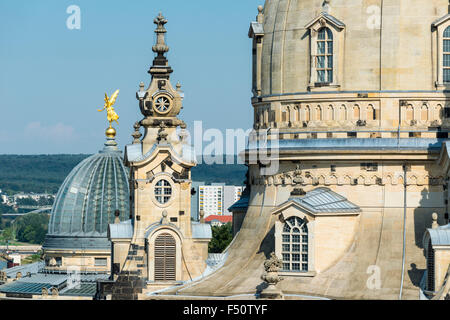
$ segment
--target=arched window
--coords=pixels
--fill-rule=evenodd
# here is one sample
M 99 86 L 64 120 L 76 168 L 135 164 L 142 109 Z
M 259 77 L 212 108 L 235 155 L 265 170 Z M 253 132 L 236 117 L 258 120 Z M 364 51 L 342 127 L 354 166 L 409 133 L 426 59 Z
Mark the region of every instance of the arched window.
M 304 120 L 305 122 L 309 122 L 311 119 L 311 110 L 309 106 L 306 106 L 305 111 L 305 115 Z
M 421 109 L 421 120 L 423 121 L 427 121 L 429 120 L 428 113 L 429 110 L 427 105 L 423 105 Z
M 445 30 L 443 34 L 443 82 L 446 83 L 450 83 L 450 26 L 445 29 Z
M 317 46 L 317 81 L 320 83 L 333 83 L 333 34 L 329 28 L 324 27 L 318 31 Z
M 305 221 L 298 217 L 291 217 L 285 221 L 282 234 L 282 249 L 283 271 L 304 272 L 308 272 L 308 229 Z
M 357 105 L 356 104 L 353 108 L 353 115 L 355 120 L 360 120 L 361 112 L 360 107 Z
M 340 108 L 339 119 L 343 121 L 346 121 L 347 119 L 347 109 L 345 105 L 342 105 Z
M 328 111 L 327 120 L 331 120 L 333 121 L 335 120 L 334 107 L 331 105 L 328 106 Z
M 323 117 L 322 116 L 322 110 L 321 106 L 317 106 L 316 109 L 316 119 L 314 120 L 318 121 L 322 121 Z
M 406 119 L 407 121 L 411 121 L 414 120 L 414 109 L 412 105 L 408 105 L 406 109 Z
M 155 281 L 176 281 L 176 242 L 173 236 L 167 233 L 163 233 L 156 238 L 154 248 L 154 277 Z
M 369 105 L 367 109 L 367 119 L 370 120 L 377 120 L 377 114 L 375 108 L 371 105 Z

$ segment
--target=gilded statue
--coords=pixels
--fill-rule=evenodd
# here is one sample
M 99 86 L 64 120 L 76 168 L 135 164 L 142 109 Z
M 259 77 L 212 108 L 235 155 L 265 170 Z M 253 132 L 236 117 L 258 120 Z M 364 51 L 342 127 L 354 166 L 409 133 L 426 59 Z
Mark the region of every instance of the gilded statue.
M 102 109 L 98 110 L 100 112 L 104 111 L 106 108 L 107 112 L 107 119 L 110 125 L 110 129 L 112 126 L 112 122 L 114 122 L 115 121 L 118 125 L 118 121 L 119 117 L 115 110 L 113 106 L 115 103 L 119 93 L 118 89 L 117 92 L 116 90 L 110 98 L 105 92 L 105 103 Z

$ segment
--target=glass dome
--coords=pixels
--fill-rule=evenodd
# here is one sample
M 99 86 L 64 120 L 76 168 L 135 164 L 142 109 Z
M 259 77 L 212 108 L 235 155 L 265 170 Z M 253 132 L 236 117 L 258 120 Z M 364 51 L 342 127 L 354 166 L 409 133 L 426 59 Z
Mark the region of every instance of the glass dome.
M 121 153 L 116 146 L 107 144 L 102 151 L 84 160 L 72 170 L 63 183 L 57 195 L 52 209 L 47 236 L 43 248 L 48 249 L 106 249 L 110 247 L 107 237 L 108 224 L 114 223 L 116 209 L 120 211 L 120 221 L 129 220 L 129 195 L 128 172 L 123 163 Z

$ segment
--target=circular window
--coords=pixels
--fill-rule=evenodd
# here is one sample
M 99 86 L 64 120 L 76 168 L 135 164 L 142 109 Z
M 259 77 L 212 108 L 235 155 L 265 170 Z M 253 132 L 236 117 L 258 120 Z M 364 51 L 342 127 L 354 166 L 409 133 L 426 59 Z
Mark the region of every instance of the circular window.
M 171 104 L 171 103 L 168 97 L 164 96 L 160 96 L 156 98 L 154 104 L 156 111 L 160 112 L 158 113 L 164 113 L 162 114 L 169 112 Z
M 170 200 L 172 196 L 172 188 L 170 184 L 167 180 L 161 180 L 156 183 L 155 188 L 155 197 L 157 201 L 161 204 L 167 204 Z

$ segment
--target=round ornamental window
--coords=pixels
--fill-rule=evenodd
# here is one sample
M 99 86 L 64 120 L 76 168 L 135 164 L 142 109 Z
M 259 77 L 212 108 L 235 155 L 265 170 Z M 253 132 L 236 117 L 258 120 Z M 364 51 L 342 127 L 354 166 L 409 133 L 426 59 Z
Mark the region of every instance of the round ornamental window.
M 171 104 L 171 103 L 168 97 L 164 96 L 159 96 L 161 97 L 157 97 L 154 104 L 155 105 L 155 109 L 160 113 L 164 114 L 168 112 L 169 112 Z
M 156 183 L 154 192 L 156 200 L 161 204 L 167 204 L 170 200 L 172 196 L 172 188 L 170 184 L 167 180 L 161 180 Z

